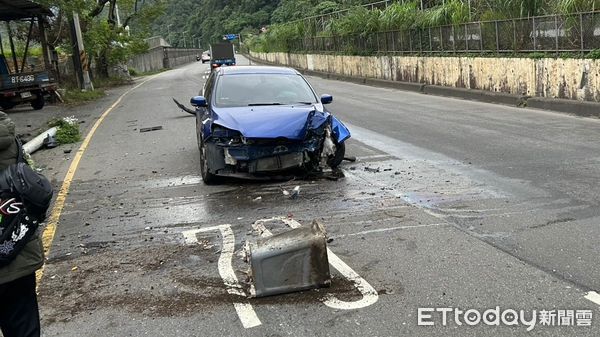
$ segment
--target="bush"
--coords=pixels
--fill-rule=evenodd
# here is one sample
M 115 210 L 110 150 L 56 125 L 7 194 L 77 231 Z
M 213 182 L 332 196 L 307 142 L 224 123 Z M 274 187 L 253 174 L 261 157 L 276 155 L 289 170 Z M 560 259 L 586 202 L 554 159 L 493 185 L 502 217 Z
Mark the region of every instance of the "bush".
M 79 129 L 79 125 L 77 121 L 74 117 L 68 117 L 66 118 L 55 118 L 48 122 L 49 127 L 57 127 L 56 140 L 59 144 L 66 144 L 75 143 L 81 140 L 81 134 Z
M 597 49 L 592 51 L 586 55 L 586 58 L 593 59 L 600 59 L 600 49 Z

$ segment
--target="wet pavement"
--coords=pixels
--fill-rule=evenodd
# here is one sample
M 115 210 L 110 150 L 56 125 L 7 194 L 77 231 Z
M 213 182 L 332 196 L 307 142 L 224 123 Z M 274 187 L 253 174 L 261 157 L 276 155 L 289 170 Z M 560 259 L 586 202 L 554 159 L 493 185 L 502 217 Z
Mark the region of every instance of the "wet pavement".
M 597 144 L 600 121 L 544 112 L 450 99 L 313 78 L 308 78 L 319 94 L 330 93 L 336 98 L 330 109 L 348 125 L 354 137 L 347 143 L 347 152 L 359 160 L 342 164 L 345 178 L 335 181 L 325 179 L 260 182 L 229 181 L 217 186 L 204 186 L 200 179 L 194 117 L 175 108 L 171 96 L 185 103 L 200 91 L 208 67 L 199 63 L 162 73 L 126 96 L 98 129 L 80 163 L 63 211 L 39 291 L 44 336 L 517 336 L 599 336 L 598 304 L 584 298 L 591 291 L 600 291 L 598 204 L 600 153 Z M 289 228 L 291 220 L 306 225 L 319 218 L 332 240 L 328 246 L 343 264 L 376 291 L 367 293 L 346 268 L 332 268 L 333 280 L 330 288 L 259 299 L 231 295 L 221 277 L 223 257 L 228 251 L 226 242 L 234 241 L 230 267 L 245 290 L 248 269 L 239 254 L 246 241 L 260 238 L 253 227 L 260 219 L 273 234 Z M 494 308 L 522 310 L 592 310 L 593 326 L 536 326 L 530 333 L 522 323 L 516 326 L 457 325 L 453 320 L 443 327 L 439 312 L 432 319 L 434 326 L 418 326 L 418 308 L 454 308 L 483 310 Z M 66 158 L 49 157 L 41 152 L 38 160 L 64 174 Z M 281 189 L 290 190 L 300 185 L 300 198 L 293 200 L 284 196 Z M 194 243 L 186 242 L 184 231 L 199 230 Z M 158 126 L 163 129 L 141 133 L 139 129 Z

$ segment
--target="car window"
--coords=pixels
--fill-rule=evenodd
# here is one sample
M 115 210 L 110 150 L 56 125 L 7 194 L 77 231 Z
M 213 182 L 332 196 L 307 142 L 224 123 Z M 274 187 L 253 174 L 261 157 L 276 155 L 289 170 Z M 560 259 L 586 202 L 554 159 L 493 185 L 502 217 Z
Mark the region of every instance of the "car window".
M 209 76 L 205 84 L 203 91 L 203 95 L 206 99 L 208 103 L 210 103 L 212 99 L 212 93 L 214 85 L 215 76 L 215 72 L 212 72 Z
M 236 107 L 247 106 L 270 105 L 312 104 L 318 102 L 316 95 L 303 77 L 296 74 L 232 74 L 221 76 L 216 86 L 215 96 L 215 106 L 220 107 Z

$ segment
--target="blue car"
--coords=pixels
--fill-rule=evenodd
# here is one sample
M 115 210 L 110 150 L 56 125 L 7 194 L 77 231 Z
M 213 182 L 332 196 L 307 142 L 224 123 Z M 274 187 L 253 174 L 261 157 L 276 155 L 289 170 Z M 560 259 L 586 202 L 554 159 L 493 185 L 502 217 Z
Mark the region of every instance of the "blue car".
M 268 177 L 294 171 L 319 172 L 338 167 L 344 158 L 345 148 L 344 142 L 350 137 L 350 132 L 342 123 L 325 109 L 324 105 L 331 103 L 333 99 L 330 95 L 317 96 L 314 90 L 300 73 L 291 68 L 259 66 L 219 68 L 210 75 L 205 84 L 202 96 L 193 97 L 190 102 L 196 109 L 187 111 L 196 114 L 197 137 L 200 155 L 201 175 L 206 184 L 214 183 L 218 176 L 245 178 Z

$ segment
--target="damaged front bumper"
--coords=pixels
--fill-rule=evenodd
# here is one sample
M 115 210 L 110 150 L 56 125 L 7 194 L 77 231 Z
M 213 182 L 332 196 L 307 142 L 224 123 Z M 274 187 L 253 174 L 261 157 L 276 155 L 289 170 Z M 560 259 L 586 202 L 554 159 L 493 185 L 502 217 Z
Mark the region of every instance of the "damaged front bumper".
M 213 142 L 207 143 L 207 156 L 209 167 L 209 171 L 219 175 L 238 175 L 241 173 L 245 173 L 254 175 L 259 174 L 269 174 L 298 169 L 309 170 L 314 168 L 315 160 L 318 156 L 321 148 L 322 141 L 317 139 L 301 142 L 282 142 L 270 143 L 263 141 L 249 141 L 244 144 L 232 144 L 229 142 Z
M 300 139 L 280 137 L 276 138 L 245 138 L 241 132 L 224 127 L 220 125 L 213 124 L 208 137 L 205 142 L 207 168 L 209 172 L 216 175 L 246 178 L 254 178 L 262 176 L 279 176 L 283 173 L 292 173 L 300 170 L 304 173 L 318 173 L 330 171 L 332 160 L 337 154 L 337 146 L 351 136 L 345 126 L 334 117 L 330 115 L 317 121 L 313 110 L 309 115 Z

